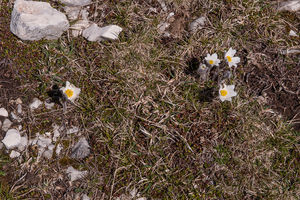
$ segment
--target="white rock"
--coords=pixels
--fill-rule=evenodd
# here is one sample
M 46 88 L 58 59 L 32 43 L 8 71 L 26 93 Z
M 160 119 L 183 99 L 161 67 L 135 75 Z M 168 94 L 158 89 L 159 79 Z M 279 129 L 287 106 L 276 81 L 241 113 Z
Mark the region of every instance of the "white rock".
M 10 29 L 12 32 L 14 34 L 23 40 L 39 40 L 43 38 L 51 40 L 58 39 L 62 35 L 63 31 L 66 31 L 69 27 L 69 23 L 65 15 L 55 9 L 53 9 L 49 3 L 33 1 L 15 0 L 14 6 L 11 17 Z
M 300 10 L 300 1 L 298 0 L 290 0 L 292 1 L 287 1 L 280 3 L 280 5 L 278 7 L 278 11 L 285 11 L 298 12 L 296 11 Z
M 22 105 L 20 104 L 18 104 L 17 108 L 17 112 L 18 114 L 22 114 Z
M 85 138 L 81 138 L 78 142 L 77 144 L 72 147 L 72 152 L 70 157 L 72 158 L 81 159 L 89 155 L 90 153 L 90 147 L 86 139 Z
M 40 147 L 38 148 L 42 147 L 43 148 L 49 147 L 47 146 L 51 145 L 52 141 L 50 138 L 46 138 L 43 136 L 39 136 L 39 138 L 36 144 Z
M 82 9 L 82 7 L 73 7 L 65 6 L 64 9 L 66 13 L 66 14 L 70 20 L 75 20 L 79 19 L 88 20 L 87 18 L 89 14 L 90 13 L 86 10 L 88 9 Z M 80 16 L 78 15 L 81 14 Z
M 45 152 L 44 150 L 43 156 L 49 159 L 51 158 L 53 154 L 53 150 L 46 150 Z
M 172 12 L 168 14 L 167 19 L 167 20 L 174 16 L 175 14 L 176 13 Z
M 66 172 L 71 180 L 72 181 L 78 180 L 78 179 L 82 178 L 88 174 L 88 171 L 80 171 L 76 170 L 71 166 L 69 166 L 67 170 L 66 171 Z
M 75 126 L 72 126 L 72 129 L 71 127 L 68 131 L 67 129 L 67 134 L 71 134 L 79 132 L 79 128 Z
M 21 131 L 23 127 L 21 126 L 23 125 L 19 125 L 18 128 L 19 131 Z
M 44 104 L 46 108 L 50 110 L 55 104 L 54 102 L 47 103 L 49 102 L 45 101 L 44 100 Z
M 60 133 L 59 129 L 60 127 L 58 125 L 54 124 L 53 126 L 52 124 L 53 130 L 53 135 L 54 133 L 53 137 L 55 138 L 59 137 L 61 133 Z
M 48 147 L 49 150 L 53 150 L 55 147 L 56 146 L 52 144 L 51 143 Z
M 82 200 L 90 200 L 90 197 L 85 194 L 82 196 Z
M 59 1 L 67 6 L 71 6 L 73 7 L 86 5 L 91 3 L 91 0 L 61 0 Z
M 65 6 L 64 9 L 69 20 L 75 20 L 79 17 L 80 9 L 82 8 L 78 7 L 73 7 Z
M 41 105 L 42 105 L 42 101 L 38 100 L 40 99 L 34 98 L 33 101 L 29 106 L 31 110 L 33 110 L 37 108 Z
M 165 31 L 168 26 L 169 28 L 170 23 L 162 22 L 157 25 L 158 31 L 159 34 L 165 33 L 163 32 Z
M 297 33 L 295 31 L 291 30 L 290 29 L 289 35 L 292 36 L 298 37 Z
M 111 39 L 113 40 L 118 39 L 118 36 L 122 29 L 121 27 L 115 25 L 111 25 L 104 27 L 101 28 L 96 25 L 97 24 L 92 24 L 91 26 L 84 30 L 82 34 L 87 40 L 92 41 L 101 41 L 105 39 Z
M 56 148 L 56 154 L 59 155 L 61 151 L 62 148 L 60 144 L 58 144 Z
M 45 136 L 46 135 L 49 137 L 51 137 L 51 132 L 45 132 Z
M 21 136 L 21 145 L 18 146 L 18 148 L 20 151 L 24 151 L 27 145 L 28 145 L 28 141 L 27 136 L 23 136 L 22 138 Z
M 8 113 L 6 109 L 4 108 L 0 108 L 0 116 L 8 117 Z
M 30 139 L 29 142 L 30 145 L 35 145 L 37 143 L 38 139 L 34 138 L 36 139 Z
M 141 196 L 140 195 L 137 191 L 136 187 L 135 189 L 134 187 L 133 189 L 129 191 L 129 195 L 130 194 L 132 198 L 137 197 Z
M 13 158 L 21 156 L 20 155 L 20 153 L 16 151 L 12 150 L 10 154 L 10 158 Z
M 158 1 L 161 5 L 162 9 L 165 11 L 167 11 L 167 7 L 164 1 L 162 0 L 158 0 Z
M 40 147 L 38 148 L 46 148 L 47 146 L 47 145 L 44 141 L 40 140 L 39 141 L 38 139 L 36 144 Z
M 149 8 L 149 13 L 153 12 L 156 13 L 157 13 L 157 8 L 151 8 L 153 7 Z
M 7 131 L 10 127 L 12 124 L 12 123 L 9 119 L 5 119 L 3 123 L 2 128 L 3 131 Z
M 16 121 L 20 122 L 21 120 L 15 113 L 11 112 L 9 116 L 9 117 L 12 121 Z
M 21 141 L 21 137 L 19 131 L 15 129 L 9 129 L 6 133 L 6 135 L 2 141 L 6 147 L 7 149 L 11 149 L 18 146 L 22 144 Z
M 163 36 L 166 37 L 170 37 L 170 33 L 169 32 L 165 32 Z
M 189 30 L 193 33 L 200 29 L 201 28 L 205 25 L 206 17 L 202 17 L 198 18 L 190 23 L 189 28 Z
M 69 28 L 72 30 L 72 35 L 73 37 L 77 37 L 82 34 L 83 30 L 84 30 L 88 27 L 90 26 L 90 22 L 87 20 L 80 20 L 78 21 Z
M 38 157 L 41 157 L 45 151 L 46 149 L 47 148 L 39 147 L 38 150 Z

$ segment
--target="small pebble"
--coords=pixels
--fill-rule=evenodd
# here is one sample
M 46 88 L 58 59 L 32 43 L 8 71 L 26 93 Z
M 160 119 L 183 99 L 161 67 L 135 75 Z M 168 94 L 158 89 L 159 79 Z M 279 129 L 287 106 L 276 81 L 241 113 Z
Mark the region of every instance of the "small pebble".
M 7 149 L 11 149 L 20 145 L 21 145 L 21 137 L 19 131 L 15 129 L 9 129 L 6 133 L 6 134 L 3 140 L 2 141 L 6 147 Z
M 33 110 L 37 108 L 41 105 L 42 105 L 42 101 L 38 100 L 40 99 L 34 98 L 33 101 L 29 106 L 31 110 Z
M 10 158 L 15 158 L 20 156 L 20 153 L 16 151 L 12 150 L 10 154 Z
M 0 108 L 0 116 L 8 117 L 8 113 L 6 109 L 4 108 Z
M 12 124 L 12 123 L 9 119 L 5 119 L 3 123 L 2 128 L 3 131 L 7 131 L 10 127 Z
M 18 104 L 17 108 L 17 112 L 18 114 L 22 114 L 22 105 L 20 104 Z

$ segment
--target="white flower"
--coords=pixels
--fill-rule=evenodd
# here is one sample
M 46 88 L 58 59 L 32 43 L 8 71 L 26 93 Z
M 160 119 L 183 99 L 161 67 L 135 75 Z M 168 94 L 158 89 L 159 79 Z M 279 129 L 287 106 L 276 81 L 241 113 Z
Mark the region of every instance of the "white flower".
M 209 54 L 208 53 L 206 57 L 205 58 L 205 59 L 207 62 L 208 63 L 212 66 L 219 66 L 220 61 L 221 60 L 217 58 L 217 54 L 215 53 L 211 55 Z
M 66 87 L 62 87 L 60 90 L 64 93 L 71 102 L 74 102 L 75 99 L 78 98 L 78 97 L 80 93 L 81 89 L 76 87 L 68 81 L 66 83 Z
M 198 74 L 202 74 L 206 72 L 207 68 L 208 67 L 204 64 L 200 64 L 200 65 L 197 71 Z
M 229 52 L 226 52 L 225 57 L 226 61 L 227 60 L 229 67 L 233 66 L 237 67 L 237 63 L 241 62 L 240 61 L 240 58 L 238 57 L 233 57 L 236 52 L 237 51 L 231 48 L 227 51 Z
M 224 84 L 224 85 L 223 89 L 221 85 L 219 91 L 219 96 L 221 100 L 222 101 L 226 101 L 224 100 L 231 101 L 231 98 L 237 95 L 237 92 L 234 92 L 235 85 L 228 85 L 228 86 Z

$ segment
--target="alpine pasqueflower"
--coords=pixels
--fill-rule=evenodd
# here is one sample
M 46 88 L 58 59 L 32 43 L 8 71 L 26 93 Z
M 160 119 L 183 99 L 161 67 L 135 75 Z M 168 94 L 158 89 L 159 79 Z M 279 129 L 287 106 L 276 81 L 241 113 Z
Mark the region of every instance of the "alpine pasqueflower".
M 222 102 L 226 100 L 229 101 L 231 101 L 231 98 L 237 95 L 237 92 L 234 92 L 235 85 L 228 85 L 228 87 L 225 83 L 224 86 L 225 87 L 220 86 L 219 93 L 219 98 L 220 98 Z
M 236 52 L 237 51 L 231 48 L 226 52 L 225 57 L 226 61 L 227 60 L 229 67 L 233 66 L 237 67 L 237 63 L 241 62 L 240 61 L 240 58 L 238 57 L 233 57 Z
M 78 98 L 78 97 L 80 93 L 81 89 L 76 87 L 68 81 L 66 83 L 66 87 L 63 87 L 60 89 L 67 98 L 69 100 L 72 102 L 74 102 L 75 99 Z
M 212 66 L 219 66 L 220 61 L 221 60 L 217 58 L 217 54 L 215 53 L 211 55 L 209 54 L 208 53 L 206 57 L 205 58 L 205 59 L 207 62 L 208 63 Z

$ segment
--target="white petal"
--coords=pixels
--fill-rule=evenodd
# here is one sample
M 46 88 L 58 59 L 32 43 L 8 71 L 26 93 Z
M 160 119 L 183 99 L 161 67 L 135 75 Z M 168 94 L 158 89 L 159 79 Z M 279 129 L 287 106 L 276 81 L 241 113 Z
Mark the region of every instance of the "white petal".
M 229 68 L 235 64 L 231 62 L 228 62 L 228 64 Z
M 70 82 L 68 81 L 66 81 L 66 88 L 69 88 L 70 86 Z
M 231 62 L 238 63 L 240 62 L 240 58 L 238 57 L 233 57 Z
M 212 56 L 212 60 L 216 60 L 217 58 L 217 54 L 215 53 L 213 54 L 212 54 L 211 58 Z
M 219 66 L 220 60 L 221 59 L 217 59 L 214 64 L 217 66 Z
M 235 85 L 228 85 L 227 88 L 227 90 L 229 90 L 233 91 L 235 87 Z
M 226 99 L 222 96 L 221 95 L 219 96 L 221 101 L 224 102 Z
M 236 52 L 236 50 L 235 50 L 230 47 L 230 48 L 226 54 L 225 58 L 226 57 L 229 56 L 233 57 Z

